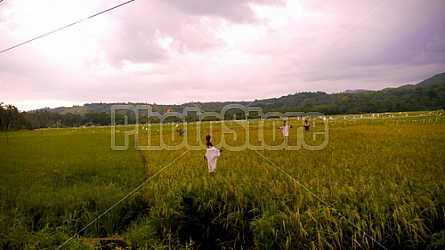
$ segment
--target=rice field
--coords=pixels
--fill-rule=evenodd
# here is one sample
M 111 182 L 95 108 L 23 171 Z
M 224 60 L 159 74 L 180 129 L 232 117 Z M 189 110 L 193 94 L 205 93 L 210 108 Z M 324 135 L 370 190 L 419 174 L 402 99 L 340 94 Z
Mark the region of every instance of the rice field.
M 111 151 L 109 128 L 89 128 L 85 129 L 58 129 L 12 132 L 8 133 L 9 145 L 2 136 L 0 142 L 0 169 L 1 173 L 0 190 L 0 249 L 54 249 L 78 232 L 81 237 L 100 237 L 117 233 L 137 215 L 144 205 L 137 193 L 116 206 L 95 223 L 94 220 L 144 180 L 144 166 L 137 150 L 119 151 Z M 85 244 L 77 238 L 67 243 L 65 249 L 85 249 Z M 82 229 L 93 221 L 89 227 Z
M 278 127 L 282 120 L 257 120 L 192 123 L 184 124 L 185 134 L 182 138 L 176 132 L 176 124 L 142 124 L 138 126 L 117 127 L 111 135 L 109 127 L 99 128 L 9 132 L 9 145 L 0 138 L 0 170 L 2 174 L 0 185 L 0 246 L 5 249 L 28 249 L 45 248 L 76 249 L 95 248 L 85 242 L 84 238 L 105 237 L 123 237 L 127 249 L 389 249 L 445 249 L 445 151 L 445 119 L 442 114 L 423 112 L 412 113 L 372 114 L 311 118 L 311 131 L 301 131 L 302 119 L 290 118 L 288 122 L 293 125 L 286 145 Z M 204 157 L 205 134 L 211 134 L 213 143 L 219 148 L 225 149 L 220 156 L 216 173 L 209 175 Z M 113 146 L 125 146 L 125 136 L 130 139 L 124 150 L 112 150 Z

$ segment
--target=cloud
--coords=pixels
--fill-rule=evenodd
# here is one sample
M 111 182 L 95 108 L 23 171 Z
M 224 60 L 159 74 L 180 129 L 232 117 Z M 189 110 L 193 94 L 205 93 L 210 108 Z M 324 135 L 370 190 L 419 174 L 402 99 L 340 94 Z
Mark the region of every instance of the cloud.
M 168 0 L 164 1 L 135 1 L 79 24 L 0 55 L 0 100 L 15 103 L 23 102 L 28 107 L 33 99 L 38 106 L 44 101 L 79 104 L 90 102 L 139 101 L 153 103 L 182 103 L 192 101 L 223 101 L 250 100 L 280 96 L 302 91 L 317 91 L 338 92 L 354 88 L 377 89 L 411 83 L 415 83 L 445 70 L 445 4 L 440 0 L 426 2 L 393 0 L 389 1 L 352 1 L 341 0 L 333 2 L 304 0 L 274 1 L 197 1 Z M 0 14 L 0 31 L 5 35 L 0 41 L 0 47 L 5 48 L 29 38 L 116 5 L 122 1 L 94 1 L 80 0 L 65 7 L 60 3 L 56 12 L 50 1 L 43 0 L 36 6 L 17 0 L 14 5 L 1 3 Z
M 311 81 L 324 80 L 354 80 L 358 83 L 362 80 L 368 79 L 372 76 L 381 79 L 390 79 L 395 72 L 400 72 L 399 67 L 407 68 L 405 74 L 410 72 L 411 67 L 431 66 L 421 77 L 441 72 L 440 67 L 445 64 L 445 54 L 444 42 L 440 40 L 444 33 L 441 28 L 445 25 L 443 16 L 445 12 L 445 6 L 438 2 L 427 4 L 416 1 L 401 2 L 397 1 L 390 1 L 361 21 L 360 16 L 365 16 L 374 6 L 363 11 L 357 16 L 353 18 L 344 18 L 342 22 L 336 22 L 337 26 L 329 28 L 330 33 L 329 37 L 333 41 L 330 45 L 328 40 L 324 43 L 328 45 L 301 68 L 303 79 Z M 347 7 L 341 11 L 336 8 L 331 9 L 327 7 L 323 10 L 329 13 L 335 13 L 339 16 L 347 16 Z M 402 85 L 406 77 L 401 77 L 397 83 Z M 423 78 L 411 78 L 409 83 Z
M 217 36 L 217 32 L 221 26 L 225 25 L 227 21 L 237 23 L 252 23 L 259 22 L 254 11 L 252 10 L 251 3 L 269 6 L 283 6 L 283 2 L 275 0 L 251 1 L 195 1 L 159 1 L 151 2 L 145 1 L 135 2 L 131 7 L 112 14 L 116 19 L 115 28 L 107 39 L 115 47 L 106 51 L 111 64 L 120 66 L 123 60 L 131 60 L 135 63 L 164 62 L 168 60 L 175 60 L 169 54 L 169 49 L 182 53 L 201 53 L 224 46 L 225 42 Z
M 220 17 L 226 19 L 231 22 L 238 23 L 248 23 L 257 22 L 258 20 L 255 13 L 251 8 L 251 4 L 273 6 L 283 6 L 285 2 L 277 0 L 259 0 L 255 1 L 243 0 L 218 0 L 214 1 L 196 0 L 187 1 L 175 0 L 162 1 L 175 8 L 179 11 L 187 14 L 193 16 L 213 16 Z

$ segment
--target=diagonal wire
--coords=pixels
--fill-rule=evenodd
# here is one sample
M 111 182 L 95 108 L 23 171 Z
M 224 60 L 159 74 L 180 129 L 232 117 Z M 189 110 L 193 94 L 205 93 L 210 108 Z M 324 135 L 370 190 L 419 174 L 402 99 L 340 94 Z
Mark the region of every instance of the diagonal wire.
M 293 74 L 300 68 L 310 61 L 319 54 L 321 53 L 329 47 L 335 42 L 342 37 L 351 30 L 376 11 L 390 0 L 387 0 L 375 8 L 373 10 L 363 17 L 356 22 L 346 30 L 335 38 L 330 42 L 303 62 L 296 67 L 283 77 L 255 98 L 256 99 L 260 98 L 262 96 L 269 91 L 278 84 L 286 79 Z M 246 107 L 250 106 L 255 101 L 251 101 Z
M 304 189 L 330 209 L 334 210 L 337 214 L 339 216 L 343 218 L 349 223 L 352 225 L 378 245 L 382 248 L 386 250 L 388 250 L 387 248 L 377 241 L 363 230 L 360 228 L 350 220 L 344 216 L 341 212 L 322 199 L 309 189 L 302 184 L 292 176 L 279 167 L 274 163 L 262 154 L 260 153 L 256 150 L 253 150 L 273 166 L 295 182 Z
M 59 28 L 54 30 L 38 36 L 21 43 L 0 51 L 0 54 L 8 51 L 36 40 L 49 35 L 79 23 L 107 12 L 120 7 L 136 0 L 130 0 L 126 2 L 125 2 L 110 8 L 97 13 L 88 17 L 72 23 Z
M 134 193 L 145 185 L 152 179 L 158 175 L 180 158 L 188 152 L 190 150 L 186 150 L 186 151 L 172 161 L 157 172 L 150 177 L 145 181 L 117 202 L 112 206 L 105 211 L 84 227 L 63 243 L 55 249 L 59 249 L 64 245 L 70 241 L 95 222 L 111 210 Z
M 8 51 L 31 42 L 49 35 L 69 27 L 97 16 L 112 10 L 127 4 L 136 0 L 130 0 L 128 1 L 120 4 L 108 9 L 99 12 L 86 18 L 80 20 L 64 26 L 54 30 L 38 36 L 8 48 L 0 51 L 0 54 L 4 53 Z M 169 87 L 171 89 L 186 99 L 189 99 L 180 92 L 176 90 L 173 86 L 164 80 L 157 76 L 159 80 Z M 134 62 L 139 63 L 137 60 L 124 50 L 110 41 L 107 41 L 112 44 L 113 44 L 113 46 L 117 48 L 126 55 L 134 61 Z M 202 112 L 205 112 L 201 108 L 191 101 L 192 104 L 196 107 Z

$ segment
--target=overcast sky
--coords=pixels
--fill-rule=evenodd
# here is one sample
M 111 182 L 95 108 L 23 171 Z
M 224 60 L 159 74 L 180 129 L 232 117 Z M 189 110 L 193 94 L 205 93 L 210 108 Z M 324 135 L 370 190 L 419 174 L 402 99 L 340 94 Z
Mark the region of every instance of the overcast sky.
M 208 0 L 162 0 L 143 1 L 135 1 L 42 38 L 0 54 L 0 101 L 26 111 L 39 108 L 80 105 L 95 102 L 142 102 L 166 104 L 179 104 L 192 101 L 249 101 L 309 91 L 341 92 L 347 89 L 379 89 L 417 83 L 437 73 L 445 72 L 445 0 L 435 0 L 318 1 L 310 0 L 289 1 L 279 0 Z M 72 1 L 58 0 L 5 0 L 0 3 L 0 51 L 125 2 L 114 0 L 101 1 L 81 0 Z

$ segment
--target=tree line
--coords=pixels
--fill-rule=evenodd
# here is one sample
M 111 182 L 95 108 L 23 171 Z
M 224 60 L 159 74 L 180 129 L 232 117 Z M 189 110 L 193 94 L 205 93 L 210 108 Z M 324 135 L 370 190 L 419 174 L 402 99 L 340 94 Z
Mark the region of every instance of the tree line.
M 105 112 L 94 113 L 76 114 L 70 113 L 62 114 L 54 112 L 47 108 L 38 110 L 31 112 L 19 112 L 16 106 L 10 105 L 4 105 L 1 102 L 0 109 L 0 131 L 11 130 L 30 129 L 49 128 L 75 127 L 95 125 L 110 125 L 111 116 Z
M 432 77 L 416 85 L 407 85 L 396 88 L 390 88 L 377 91 L 361 91 L 354 93 L 340 93 L 328 94 L 324 92 L 304 92 L 272 99 L 256 100 L 252 102 L 235 102 L 240 105 L 261 108 L 264 113 L 273 111 L 282 113 L 290 111 L 297 112 L 319 112 L 326 115 L 372 113 L 417 111 L 426 110 L 440 110 L 445 109 L 445 72 Z M 122 110 L 114 114 L 114 120 L 112 121 L 111 111 L 112 103 L 98 103 L 86 104 L 82 107 L 66 108 L 62 107 L 54 109 L 47 108 L 28 112 L 19 112 L 17 108 L 11 104 L 5 105 L 0 101 L 0 130 L 12 130 L 27 129 L 73 127 L 97 125 L 123 124 L 127 123 L 131 124 L 136 122 L 135 114 L 130 110 Z M 167 110 L 182 113 L 185 107 L 198 107 L 205 111 L 220 112 L 227 105 L 233 102 L 212 102 L 198 103 L 187 103 L 180 105 L 161 105 L 155 104 L 151 105 L 153 112 L 163 113 Z M 242 110 L 234 109 L 224 114 L 226 119 L 245 119 L 246 117 Z M 142 112 L 137 120 L 141 123 L 150 122 L 154 123 L 161 122 L 155 117 L 150 117 Z M 190 114 L 185 117 L 185 121 L 195 121 L 199 119 L 197 114 Z M 181 121 L 174 117 L 170 117 L 165 121 Z M 145 103 L 133 103 L 130 105 L 148 105 Z M 250 114 L 247 118 L 257 118 L 258 116 Z M 79 113 L 68 112 L 72 110 Z
M 256 106 L 268 111 L 277 111 L 281 112 L 286 111 L 319 112 L 329 115 L 346 114 L 371 113 L 394 112 L 419 111 L 424 110 L 437 110 L 445 108 L 445 73 L 441 73 L 427 79 L 415 85 L 407 85 L 396 88 L 389 88 L 377 91 L 360 91 L 353 93 L 341 93 L 329 94 L 322 92 L 306 92 L 265 100 L 257 100 L 250 105 Z

